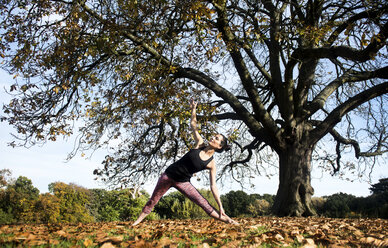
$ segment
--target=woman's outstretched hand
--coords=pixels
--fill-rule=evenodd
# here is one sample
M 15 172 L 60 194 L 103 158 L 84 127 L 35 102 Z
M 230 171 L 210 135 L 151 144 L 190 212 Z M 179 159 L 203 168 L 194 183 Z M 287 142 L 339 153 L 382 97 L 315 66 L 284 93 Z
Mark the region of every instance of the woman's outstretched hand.
M 219 216 L 220 220 L 223 216 L 226 216 L 224 209 L 221 207 L 219 210 Z
M 195 110 L 197 106 L 197 102 L 193 99 L 191 99 L 190 102 L 190 108 L 193 110 Z

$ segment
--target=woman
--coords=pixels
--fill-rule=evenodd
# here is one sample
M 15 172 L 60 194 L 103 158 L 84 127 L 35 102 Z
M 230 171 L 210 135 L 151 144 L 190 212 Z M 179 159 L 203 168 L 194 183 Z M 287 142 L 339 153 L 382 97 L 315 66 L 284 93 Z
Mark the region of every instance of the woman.
M 157 184 L 151 197 L 144 207 L 139 217 L 132 225 L 134 226 L 138 224 L 149 214 L 160 199 L 166 192 L 169 188 L 174 187 L 195 203 L 201 207 L 209 216 L 227 223 L 239 224 L 226 215 L 223 208 L 216 184 L 216 166 L 212 155 L 216 152 L 222 152 L 229 149 L 226 137 L 220 134 L 218 134 L 209 140 L 208 145 L 205 144 L 197 129 L 196 110 L 197 103 L 192 100 L 190 105 L 191 109 L 191 127 L 193 132 L 195 143 L 194 148 L 184 155 L 181 159 L 169 166 L 159 179 Z M 210 186 L 214 197 L 219 207 L 219 211 L 218 213 L 190 182 L 190 179 L 194 173 L 198 172 L 206 169 L 210 171 Z

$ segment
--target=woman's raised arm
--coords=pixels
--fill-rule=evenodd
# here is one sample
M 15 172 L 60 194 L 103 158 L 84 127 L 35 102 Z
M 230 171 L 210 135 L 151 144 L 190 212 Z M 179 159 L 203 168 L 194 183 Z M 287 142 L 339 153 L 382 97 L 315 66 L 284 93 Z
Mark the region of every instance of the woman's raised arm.
M 196 112 L 197 102 L 192 99 L 190 103 L 191 111 L 191 119 L 190 123 L 194 138 L 195 142 L 195 144 L 194 148 L 198 148 L 202 146 L 204 143 L 203 139 L 199 133 L 198 129 L 197 124 Z

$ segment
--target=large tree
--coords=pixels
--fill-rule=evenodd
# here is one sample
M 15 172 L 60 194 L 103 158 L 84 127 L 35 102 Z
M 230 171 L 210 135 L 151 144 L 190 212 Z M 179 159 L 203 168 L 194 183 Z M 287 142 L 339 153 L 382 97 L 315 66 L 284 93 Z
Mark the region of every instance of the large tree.
M 386 109 L 388 86 L 387 60 L 388 8 L 386 1 L 380 0 L 239 0 L 224 1 L 116 0 L 3 0 L 0 5 L 1 17 L 1 34 L 0 55 L 4 58 L 3 67 L 13 74 L 18 81 L 9 88 L 14 97 L 9 104 L 4 106 L 4 119 L 16 128 L 21 144 L 30 145 L 77 133 L 77 150 L 97 149 L 109 145 L 116 150 L 108 154 L 96 174 L 113 183 L 140 183 L 159 172 L 191 145 L 186 121 L 189 117 L 188 99 L 195 98 L 202 103 L 199 107 L 203 135 L 207 136 L 216 131 L 217 124 L 224 127 L 234 143 L 233 152 L 220 163 L 222 174 L 236 179 L 247 178 L 251 172 L 261 173 L 261 161 L 268 159 L 278 165 L 280 183 L 273 210 L 277 215 L 313 215 L 311 196 L 314 192 L 311 183 L 312 160 L 325 169 L 332 167 L 334 173 L 353 165 L 343 153 L 351 151 L 360 161 L 375 165 L 375 157 L 387 151 L 387 114 Z M 268 157 L 271 151 L 278 156 Z

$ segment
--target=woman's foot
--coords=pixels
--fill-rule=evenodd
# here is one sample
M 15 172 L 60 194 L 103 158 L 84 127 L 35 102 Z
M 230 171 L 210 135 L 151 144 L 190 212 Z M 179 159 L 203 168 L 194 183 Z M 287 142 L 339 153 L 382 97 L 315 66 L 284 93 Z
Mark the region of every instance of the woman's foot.
M 143 212 L 139 215 L 139 216 L 137 220 L 131 225 L 134 226 L 135 226 L 139 224 L 148 214 L 147 214 Z

